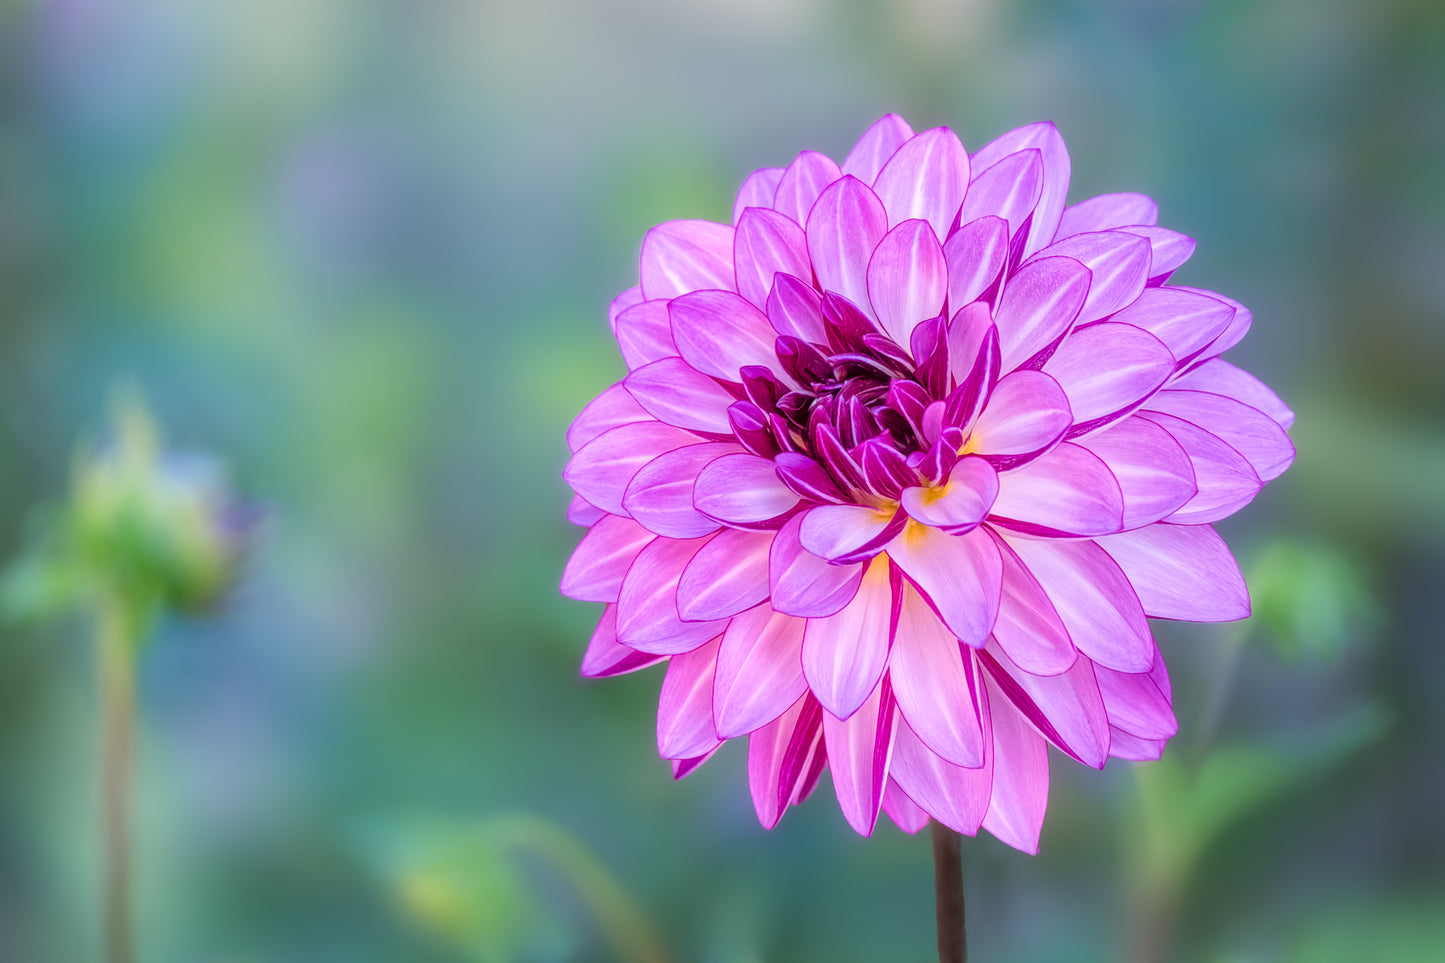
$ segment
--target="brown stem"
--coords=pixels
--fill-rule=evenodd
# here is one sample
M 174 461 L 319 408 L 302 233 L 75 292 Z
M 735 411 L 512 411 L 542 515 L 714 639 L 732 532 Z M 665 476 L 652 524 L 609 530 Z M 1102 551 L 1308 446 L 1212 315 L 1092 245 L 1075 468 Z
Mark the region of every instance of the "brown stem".
M 934 820 L 931 825 L 935 872 L 937 938 L 940 963 L 967 963 L 966 921 L 961 859 L 961 842 L 959 834 Z
M 97 630 L 97 643 L 101 694 L 102 785 L 101 814 L 105 863 L 103 888 L 106 958 L 110 963 L 129 963 L 133 960 L 130 912 L 130 793 L 134 707 L 134 648 L 121 606 L 111 605 L 101 608 Z

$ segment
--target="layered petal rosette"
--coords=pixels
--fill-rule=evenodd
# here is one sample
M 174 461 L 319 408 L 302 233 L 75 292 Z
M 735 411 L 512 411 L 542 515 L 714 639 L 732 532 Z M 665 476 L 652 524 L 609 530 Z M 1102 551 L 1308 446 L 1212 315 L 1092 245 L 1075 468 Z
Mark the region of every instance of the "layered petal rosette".
M 569 431 L 572 519 L 588 529 L 562 577 L 565 595 L 607 605 L 581 664 L 584 676 L 608 676 L 666 661 L 658 715 L 658 748 L 680 778 L 704 763 L 726 739 L 748 737 L 748 776 L 758 819 L 770 828 L 829 772 L 842 812 L 856 832 L 870 834 L 881 809 L 908 832 L 933 819 L 968 835 L 982 827 L 1016 848 L 1035 852 L 1047 801 L 1049 745 L 1087 765 L 1157 758 L 1176 729 L 1168 675 L 1146 619 L 1233 620 L 1249 614 L 1248 593 L 1232 555 L 1209 524 L 1238 510 L 1292 462 L 1291 411 L 1260 381 L 1219 357 L 1248 331 L 1250 312 L 1225 295 L 1166 283 L 1195 247 L 1191 238 L 1156 225 L 1156 203 L 1140 194 L 1099 195 L 1066 207 L 1070 160 L 1056 128 L 1040 123 L 1009 132 L 971 156 L 946 127 L 916 133 L 892 114 L 872 126 L 840 165 L 815 151 L 750 176 L 739 191 L 732 225 L 685 219 L 656 226 L 642 242 L 639 284 L 613 302 L 609 318 L 630 373 L 584 408 Z

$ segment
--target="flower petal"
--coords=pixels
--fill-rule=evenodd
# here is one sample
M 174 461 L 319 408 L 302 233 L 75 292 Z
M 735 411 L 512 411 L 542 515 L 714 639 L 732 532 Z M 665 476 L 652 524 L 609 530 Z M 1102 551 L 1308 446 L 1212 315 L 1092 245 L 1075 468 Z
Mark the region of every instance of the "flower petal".
M 822 720 L 827 754 L 836 794 L 845 817 L 855 831 L 864 836 L 870 836 L 877 819 L 887 778 L 897 714 L 890 688 L 885 682 L 876 686 L 866 702 L 847 718 L 841 720 L 825 709 Z
M 1060 221 L 1056 237 L 1066 238 L 1077 234 L 1127 228 L 1138 225 L 1156 225 L 1158 218 L 1158 207 L 1156 202 L 1146 195 L 1137 193 L 1111 193 L 1098 195 L 1079 202 L 1066 208 Z
M 745 179 L 736 197 L 733 212 L 733 223 L 736 225 L 747 208 L 773 208 L 778 184 L 784 173 L 783 168 L 772 167 L 756 170 Z
M 998 216 L 1007 220 L 1009 236 L 1017 234 L 1039 202 L 1044 178 L 1042 156 L 1039 150 L 1030 148 L 1008 155 L 974 177 L 968 188 L 959 217 L 964 224 L 985 216 Z
M 999 493 L 989 515 L 1016 530 L 1037 535 L 1062 535 L 1087 536 L 1116 532 L 1122 530 L 1123 498 L 1119 484 L 1104 462 L 1086 449 L 1071 443 L 1062 443 L 1051 451 L 1024 465 L 1001 473 L 999 477 Z
M 1265 413 L 1283 428 L 1287 430 L 1294 424 L 1295 414 L 1274 392 L 1255 376 L 1222 359 L 1215 358 L 1193 369 L 1175 381 L 1170 387 L 1202 391 L 1234 398 Z
M 660 538 L 645 547 L 628 570 L 620 590 L 618 604 L 618 640 L 627 646 L 652 654 L 673 655 L 693 650 L 724 631 L 727 622 L 682 622 L 676 610 L 676 591 L 681 572 L 706 541 L 707 537 L 687 540 Z
M 969 182 L 969 158 L 956 134 L 947 128 L 939 127 L 919 133 L 902 145 L 883 167 L 874 183 L 874 190 L 886 208 L 890 227 L 909 219 L 920 218 L 929 222 L 937 237 L 946 237 L 955 222 Z
M 997 644 L 991 644 L 985 657 L 979 659 L 1015 709 L 1022 713 L 1038 732 L 1064 752 L 1089 767 L 1102 768 L 1107 760 L 1109 747 L 1109 721 L 1091 660 L 1078 658 L 1065 672 L 1048 675 L 1035 675 L 1024 671 L 1012 662 Z
M 1054 344 L 1070 330 L 1088 294 L 1091 274 L 1083 264 L 1070 258 L 1048 257 L 1032 260 L 1024 265 L 1009 280 L 994 316 L 994 323 L 999 332 L 1003 371 L 1012 371 L 1041 351 Z
M 673 336 L 681 356 L 698 372 L 733 382 L 741 382 L 740 369 L 748 365 L 760 365 L 776 370 L 778 365 L 775 349 L 776 335 L 767 317 L 741 296 L 723 291 L 698 291 L 672 300 L 669 310 Z
M 746 452 L 722 457 L 711 463 L 698 475 L 694 490 L 694 504 L 700 512 L 725 524 L 743 526 L 767 522 L 784 514 L 798 504 L 799 498 L 779 477 L 772 461 Z
M 969 677 L 972 660 L 965 661 L 958 639 L 948 630 L 915 589 L 904 586 L 896 640 L 889 659 L 889 675 L 899 707 L 910 728 L 934 752 L 951 763 L 968 768 L 978 768 L 984 764 L 983 732 Z
M 897 114 L 889 113 L 880 118 L 866 131 L 846 157 L 841 167 L 842 173 L 854 176 L 867 184 L 872 184 L 885 164 L 904 143 L 914 136 L 914 132 L 904 119 Z
M 888 230 L 888 217 L 882 201 L 864 184 L 855 178 L 846 176 L 823 191 L 808 216 L 806 226 L 809 256 L 821 290 L 838 294 L 860 307 L 868 305 L 867 288 L 867 268 L 874 250 Z
M 1123 498 L 1123 530 L 1136 529 L 1167 517 L 1187 504 L 1200 491 L 1190 457 L 1172 435 L 1157 424 L 1141 417 L 1130 417 L 1108 428 L 1077 439 L 1077 443 L 1102 459 L 1119 484 Z
M 677 357 L 678 353 L 673 339 L 668 308 L 669 302 L 665 300 L 654 300 L 640 303 L 624 311 L 618 317 L 615 326 L 615 331 L 623 358 L 630 371 L 664 358 Z
M 1151 261 L 1149 286 L 1161 285 L 1184 263 L 1191 257 L 1196 247 L 1196 240 L 1181 233 L 1156 226 L 1138 225 L 1128 225 L 1117 229 L 1146 238 L 1151 245 Z
M 608 317 L 610 329 L 616 334 L 618 321 L 621 314 L 630 308 L 644 301 L 640 285 L 636 285 L 625 290 L 610 302 L 608 309 Z
M 766 304 L 766 313 L 777 335 L 796 337 L 803 341 L 818 344 L 827 344 L 826 328 L 820 295 L 806 282 L 787 274 L 780 274 L 774 277 L 774 285 Z
M 760 308 L 765 307 L 777 273 L 781 272 L 801 278 L 811 277 L 812 269 L 808 256 L 806 235 L 802 227 L 794 220 L 776 211 L 756 208 L 744 212 L 737 224 L 734 242 L 734 256 L 737 290 L 746 299 Z
M 802 670 L 801 655 L 806 620 L 775 612 L 763 603 L 734 618 L 725 633 L 719 653 L 713 697 L 714 720 L 718 735 L 725 739 L 748 734 L 772 722 L 789 709 L 809 689 Z
M 748 771 L 750 791 L 760 823 L 768 830 L 775 826 L 788 806 L 797 803 L 807 793 L 827 758 L 822 739 L 822 709 L 812 695 L 804 695 L 777 720 L 752 733 L 749 742 Z
M 896 782 L 890 778 L 885 789 L 881 808 L 904 833 L 914 834 L 927 827 L 931 816 L 910 799 L 901 789 Z
M 990 804 L 982 826 L 1003 842 L 1024 852 L 1036 854 L 1048 796 L 1048 761 L 1046 741 L 1032 729 L 1019 711 L 1009 704 L 993 681 L 985 675 L 990 702 L 994 757 Z
M 653 421 L 652 417 L 641 407 L 620 382 L 609 387 L 583 408 L 568 430 L 567 439 L 569 450 L 574 453 L 607 431 L 625 424 Z
M 712 698 L 715 669 L 721 639 L 716 638 L 693 651 L 673 656 L 670 661 L 661 688 L 657 720 L 657 741 L 659 756 L 669 759 L 683 759 L 696 757 L 710 752 L 720 739 L 714 729 Z
M 689 292 L 701 290 L 732 290 L 734 281 L 732 259 L 733 227 L 703 220 L 675 220 L 650 229 L 643 242 L 640 260 L 640 287 L 645 299 L 670 299 Z
M 997 216 L 987 216 L 967 221 L 944 242 L 943 248 L 949 272 L 948 304 L 954 313 L 984 295 L 997 279 L 1004 266 L 1008 251 L 1009 233 L 1008 222 Z
M 1111 744 L 1110 751 L 1111 757 L 1129 761 L 1150 762 L 1159 760 L 1162 756 L 1167 740 L 1163 739 L 1149 739 L 1137 736 L 1122 729 L 1111 726 Z
M 887 233 L 876 249 L 866 271 L 869 299 L 881 328 L 899 345 L 908 347 L 915 325 L 936 317 L 943 311 L 948 286 L 948 271 L 942 248 L 926 220 L 905 220 Z
M 1244 456 L 1215 435 L 1179 418 L 1159 413 L 1143 411 L 1137 417 L 1155 424 L 1166 430 L 1185 452 L 1190 461 L 1196 481 L 1196 494 L 1179 509 L 1165 517 L 1169 521 L 1184 524 L 1194 524 L 1212 522 L 1229 516 L 1252 500 L 1262 488 L 1263 482 Z
M 658 360 L 635 369 L 624 380 L 625 388 L 650 415 L 667 424 L 696 431 L 727 435 L 732 433 L 726 409 L 737 400 L 713 378 L 699 372 L 678 356 Z
M 878 542 L 894 523 L 895 513 L 892 509 L 880 509 L 856 505 L 827 505 L 813 508 L 803 514 L 799 537 L 802 546 L 812 554 L 828 560 L 848 559 Z
M 932 752 L 906 724 L 895 726 L 894 747 L 890 763 L 890 774 L 901 790 L 939 822 L 963 834 L 975 835 L 988 809 L 994 775 L 992 735 L 985 739 L 985 761 L 983 766 L 971 769 L 953 765 Z M 984 692 L 979 690 L 980 713 L 986 720 L 990 712 Z
M 663 657 L 639 652 L 618 642 L 616 636 L 616 606 L 608 604 L 590 640 L 581 662 L 580 673 L 587 678 L 596 678 L 620 675 L 641 669 L 660 662 Z
M 1047 594 L 1037 580 L 1003 539 L 991 532 L 1000 553 L 1002 568 L 999 614 L 992 632 L 993 638 L 1014 663 L 1024 671 L 1037 675 L 1050 675 L 1066 671 L 1077 660 L 1078 652 Z
M 1048 373 L 1026 369 L 1012 372 L 999 381 L 971 430 L 966 450 L 981 453 L 1005 467 L 1011 467 L 1046 451 L 1062 437 L 1074 421 L 1068 398 L 1059 383 Z
M 649 461 L 665 452 L 704 441 L 693 433 L 654 421 L 625 424 L 608 430 L 590 441 L 575 453 L 564 469 L 564 478 L 576 493 L 592 504 L 613 515 L 627 515 L 621 503 L 627 486 L 638 471 Z
M 1053 123 L 1044 122 L 1024 126 L 1008 132 L 986 145 L 973 156 L 975 169 L 986 170 L 1008 155 L 1031 148 L 1039 150 L 1044 168 L 1044 179 L 1039 201 L 1033 215 L 1028 236 L 1021 253 L 1025 259 L 1055 239 L 1064 209 L 1070 178 L 1070 159 L 1062 137 Z
M 1136 592 L 1146 614 L 1151 617 L 1204 622 L 1230 621 L 1249 617 L 1250 603 L 1248 591 L 1238 564 L 1221 537 L 1208 525 L 1154 524 L 1138 530 L 1100 538 L 1097 542 L 1119 565 Z
M 632 519 L 614 515 L 607 515 L 590 528 L 581 540 L 566 564 L 561 582 L 561 594 L 576 600 L 616 603 L 625 572 L 641 550 L 655 538 L 654 534 Z
M 1055 256 L 1069 257 L 1083 264 L 1092 273 L 1088 295 L 1078 315 L 1077 324 L 1083 325 L 1112 314 L 1139 297 L 1150 274 L 1151 250 L 1148 240 L 1127 232 L 1097 232 L 1075 235 L 1050 245 L 1039 252 L 1039 258 Z
M 775 536 L 769 559 L 771 603 L 778 611 L 803 617 L 817 617 L 835 614 L 852 600 L 860 584 L 864 567 L 862 563 L 836 566 L 804 549 L 798 536 L 804 516 L 799 515 L 789 520 Z
M 608 517 L 608 513 L 604 512 L 587 502 L 579 496 L 573 495 L 567 508 L 566 517 L 569 523 L 583 527 L 588 529 L 603 518 Z
M 911 517 L 924 524 L 951 534 L 960 534 L 976 527 L 987 515 L 998 493 L 998 475 L 985 458 L 965 457 L 956 464 L 944 485 L 933 488 L 911 487 L 902 492 L 901 504 Z
M 888 554 L 927 598 L 956 637 L 969 645 L 982 646 L 993 627 L 998 612 L 1002 569 L 998 550 L 987 533 L 977 530 L 954 536 L 911 521 L 888 546 Z
M 1098 666 L 1095 671 L 1099 687 L 1112 726 L 1145 739 L 1167 740 L 1177 733 L 1178 725 L 1169 696 L 1159 688 L 1152 673 L 1122 673 Z
M 1175 360 L 1168 347 L 1152 334 L 1140 328 L 1110 321 L 1094 324 L 1075 330 L 1050 357 L 1043 370 L 1057 380 L 1067 396 L 1077 433 L 1101 426 L 1134 408 L 1159 389 L 1174 372 Z
M 1295 454 L 1293 443 L 1274 419 L 1237 399 L 1203 391 L 1166 389 L 1150 399 L 1146 410 L 1173 415 L 1217 436 L 1242 454 L 1250 463 L 1262 481 L 1268 482 L 1282 474 L 1293 461 Z
M 1097 663 L 1125 672 L 1147 671 L 1153 663 L 1154 644 L 1140 602 L 1124 573 L 1108 554 L 1093 541 L 1064 539 L 1031 539 L 1000 533 L 1045 591 L 1078 650 Z
M 1218 299 L 1199 293 L 1168 286 L 1147 289 L 1131 304 L 1119 311 L 1111 320 L 1136 326 L 1148 331 L 1162 341 L 1181 362 L 1191 360 L 1228 327 L 1235 313 L 1233 307 Z
M 774 535 L 770 532 L 754 532 L 727 528 L 703 546 L 687 565 L 680 578 L 677 594 L 678 616 L 687 621 L 722 619 L 735 615 L 765 600 L 769 593 L 769 555 Z
M 810 211 L 824 189 L 841 178 L 842 173 L 835 162 L 825 155 L 815 151 L 803 151 L 786 169 L 779 183 L 772 206 L 779 212 L 801 225 L 805 223 Z
M 869 564 L 855 597 L 836 615 L 808 619 L 802 650 L 803 670 L 814 695 L 832 716 L 845 720 L 857 710 L 877 688 L 887 662 L 893 637 L 892 600 L 888 560 L 880 558 Z

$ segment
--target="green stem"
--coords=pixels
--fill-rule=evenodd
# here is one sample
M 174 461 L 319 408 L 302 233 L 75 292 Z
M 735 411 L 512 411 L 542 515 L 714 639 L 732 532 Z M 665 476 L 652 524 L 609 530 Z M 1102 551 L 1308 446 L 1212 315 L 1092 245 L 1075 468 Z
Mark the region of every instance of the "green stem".
M 130 907 L 131 850 L 130 816 L 135 690 L 135 640 L 131 621 L 127 618 L 124 606 L 110 600 L 100 604 L 96 624 L 96 642 L 101 704 L 101 810 L 104 863 L 103 893 L 106 957 L 109 963 L 131 963 L 133 958 Z
M 961 860 L 961 839 L 958 833 L 934 820 L 931 825 L 935 872 L 936 918 L 938 951 L 940 963 L 967 963 L 966 919 Z

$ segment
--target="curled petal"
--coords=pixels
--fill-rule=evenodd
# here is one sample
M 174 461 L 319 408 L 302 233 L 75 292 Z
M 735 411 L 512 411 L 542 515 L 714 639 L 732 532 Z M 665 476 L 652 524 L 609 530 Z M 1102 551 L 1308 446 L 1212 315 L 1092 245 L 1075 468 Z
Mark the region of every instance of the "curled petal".
M 952 534 L 960 534 L 976 527 L 987 515 L 998 492 L 998 475 L 986 459 L 966 456 L 957 463 L 945 484 L 934 488 L 912 487 L 903 491 L 900 504 L 908 514 L 919 522 Z
M 692 291 L 716 289 L 732 291 L 734 280 L 732 260 L 733 227 L 702 220 L 678 220 L 665 223 L 649 231 L 643 242 L 640 261 L 641 292 L 647 300 L 674 298 Z
M 799 539 L 803 547 L 814 555 L 833 561 L 860 561 L 859 555 L 872 556 L 888 540 L 901 524 L 894 508 L 881 509 L 855 505 L 829 505 L 812 508 L 802 516 Z
M 826 345 L 827 338 L 821 298 L 811 285 L 796 277 L 786 274 L 778 274 L 773 280 L 773 287 L 766 303 L 766 313 L 777 335 L 795 337 L 802 341 Z
M 1109 722 L 1092 661 L 1078 658 L 1065 672 L 1048 675 L 1035 675 L 1024 671 L 1012 662 L 997 644 L 993 644 L 980 662 L 989 669 L 993 681 L 1038 732 L 1063 751 L 1089 767 L 1102 768 L 1108 758 L 1109 742 Z
M 774 722 L 753 732 L 749 740 L 748 771 L 750 791 L 760 823 L 769 830 L 775 826 L 788 806 L 798 803 L 810 790 L 827 758 L 822 739 L 822 708 L 810 694 L 806 694 Z
M 1003 842 L 1026 853 L 1037 853 L 1039 838 L 1047 803 L 1048 787 L 1048 761 L 1046 741 L 1028 723 L 1021 713 L 1008 702 L 992 679 L 984 676 L 990 700 L 994 758 L 990 803 L 982 825 Z
M 898 149 L 881 170 L 874 184 L 874 190 L 887 209 L 889 227 L 917 217 L 928 221 L 937 237 L 946 237 L 953 225 L 961 207 L 969 181 L 969 158 L 956 134 L 947 128 L 939 127 L 917 134 Z

